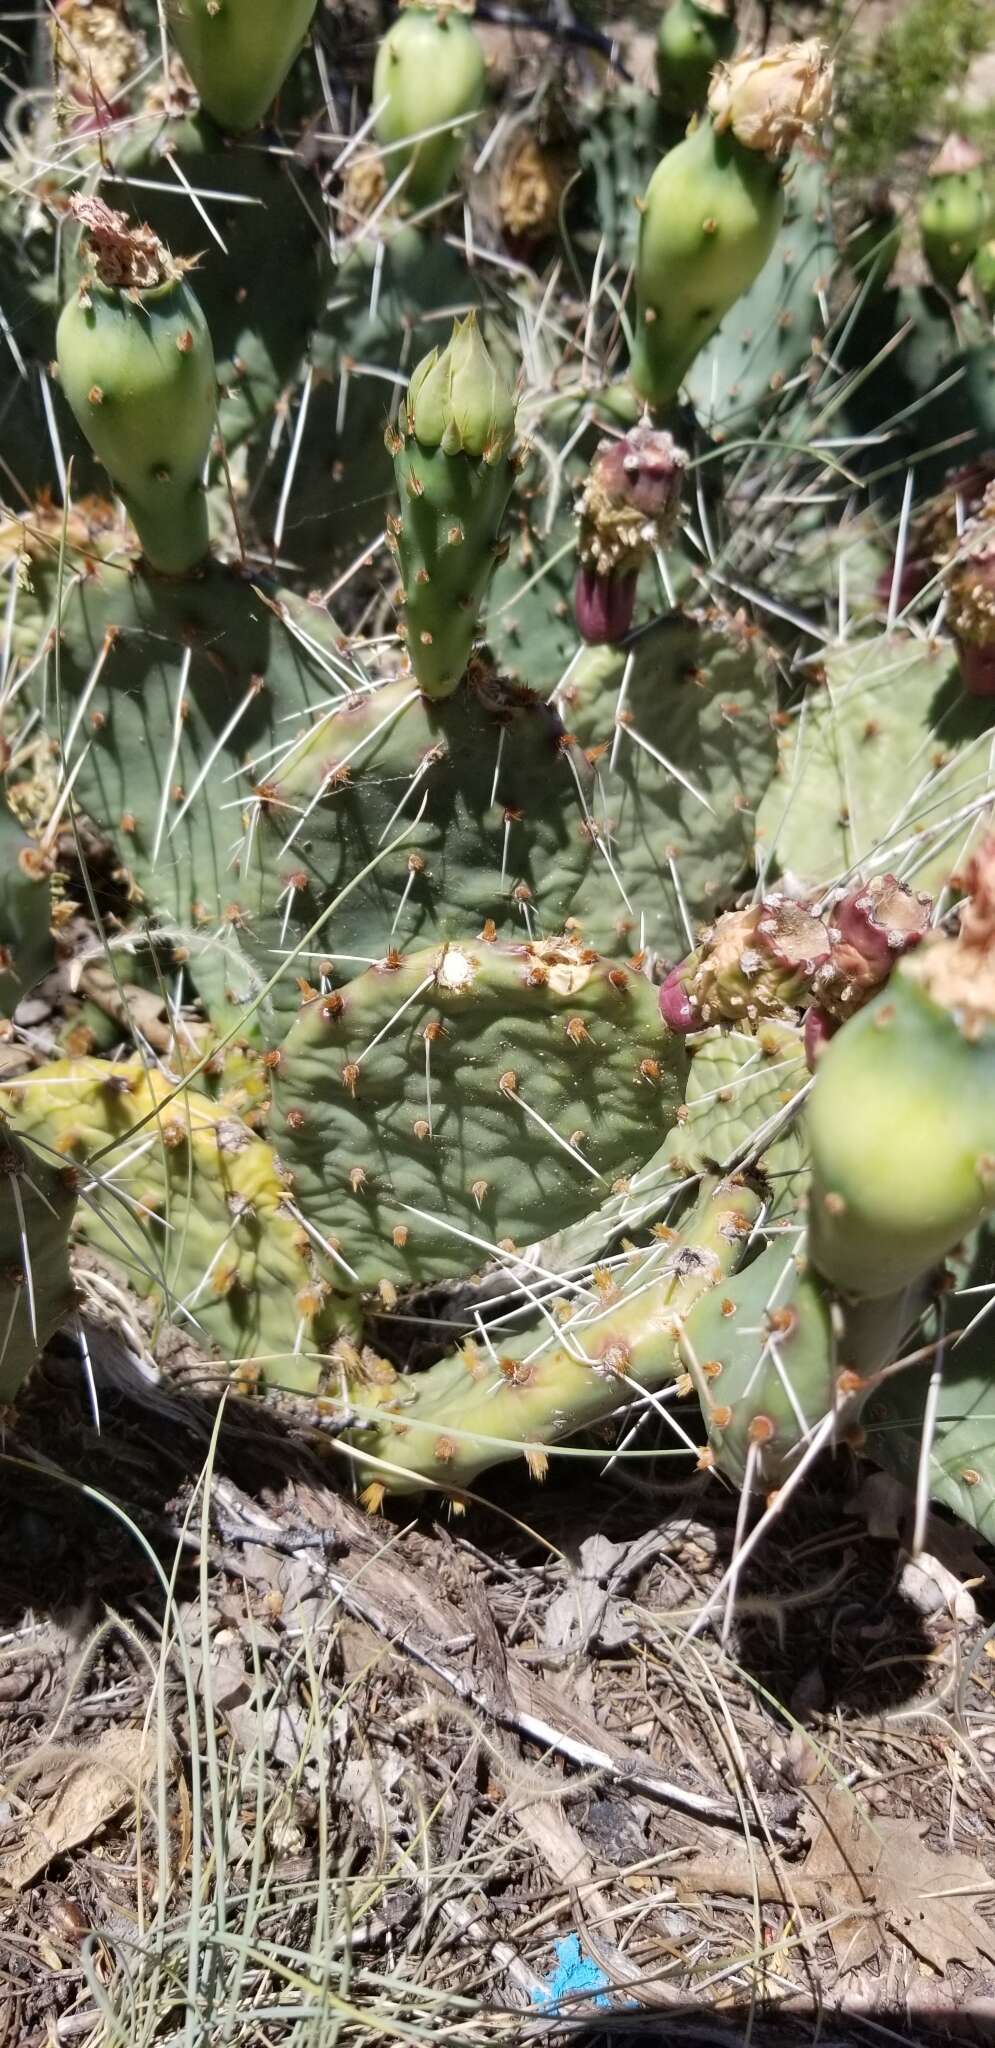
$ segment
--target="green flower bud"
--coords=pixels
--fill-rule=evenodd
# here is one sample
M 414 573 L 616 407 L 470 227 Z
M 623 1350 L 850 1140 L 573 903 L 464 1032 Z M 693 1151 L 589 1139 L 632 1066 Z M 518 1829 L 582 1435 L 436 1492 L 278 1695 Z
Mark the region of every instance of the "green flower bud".
M 435 350 L 418 365 L 410 380 L 407 407 L 411 428 L 420 444 L 427 448 L 440 447 L 445 455 L 465 454 L 495 464 L 506 451 L 515 433 L 515 395 L 497 370 L 480 333 L 473 310 L 461 321 L 456 319 L 450 343 L 441 356 Z

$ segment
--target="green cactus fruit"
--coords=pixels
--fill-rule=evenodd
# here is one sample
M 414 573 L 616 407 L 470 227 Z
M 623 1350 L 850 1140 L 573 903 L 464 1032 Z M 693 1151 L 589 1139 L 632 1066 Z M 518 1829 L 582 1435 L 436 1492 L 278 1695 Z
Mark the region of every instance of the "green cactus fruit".
M 403 204 L 414 209 L 432 205 L 446 194 L 462 158 L 468 128 L 484 104 L 486 69 L 483 47 L 458 0 L 435 0 L 435 4 L 422 5 L 416 0 L 402 0 L 402 12 L 380 43 L 374 68 L 373 95 L 376 134 L 383 150 L 391 183 L 404 172 Z
M 75 1296 L 69 1269 L 68 1238 L 75 1202 L 75 1174 L 17 1135 L 0 1114 L 0 1407 L 13 1401 L 43 1346 L 74 1308 Z
M 995 240 L 988 240 L 977 252 L 972 267 L 972 275 L 983 302 L 990 312 L 995 311 Z
M 0 1104 L 20 1135 L 46 1158 L 73 1167 L 79 1191 L 77 1237 L 213 1356 L 224 1361 L 243 1391 L 262 1385 L 312 1393 L 322 1379 L 324 1350 L 343 1318 L 351 1328 L 350 1306 L 332 1293 L 343 1271 L 323 1259 L 295 1212 L 291 1189 L 271 1148 L 243 1119 L 244 1091 L 236 1087 L 212 1099 L 192 1084 L 180 1085 L 138 1059 L 122 1063 L 82 1057 L 52 1062 L 2 1090 Z
M 729 0 L 671 0 L 660 20 L 656 43 L 656 70 L 661 101 L 667 109 L 689 116 L 704 106 L 712 71 L 718 62 L 730 58 L 738 41 L 736 24 Z
M 167 0 L 167 16 L 172 37 L 206 109 L 221 127 L 242 134 L 259 124 L 280 88 L 308 32 L 317 0 Z
M 652 985 L 568 939 L 514 945 L 501 943 L 485 934 L 405 955 L 395 953 L 328 996 L 310 993 L 283 1045 L 275 1072 L 275 1141 L 294 1178 L 297 1201 L 309 1224 L 336 1245 L 364 1288 L 429 1280 L 478 1269 L 501 1242 L 523 1246 L 552 1225 L 572 1222 L 645 1158 L 674 1120 L 684 1077 L 684 1049 L 661 1022 Z
M 810 1218 L 810 1254 L 820 1273 L 847 1292 L 877 1297 L 909 1284 L 943 1258 L 980 1221 L 995 1199 L 995 841 L 989 839 L 967 869 L 970 894 L 957 938 L 935 937 L 907 957 L 881 993 L 841 1029 L 819 1060 L 807 1116 L 813 1166 Z
M 798 154 L 784 185 L 784 214 L 769 257 L 756 278 L 725 315 L 718 330 L 698 353 L 685 378 L 686 394 L 704 428 L 717 439 L 741 431 L 791 398 L 783 396 L 802 372 L 814 368 L 813 341 L 824 332 L 823 310 L 837 260 L 832 225 L 832 198 L 826 168 L 818 159 Z M 790 563 L 778 562 L 778 588 Z M 824 528 L 819 529 L 819 549 L 825 555 Z
M 920 209 L 919 226 L 925 256 L 934 280 L 942 288 L 953 293 L 982 243 L 991 223 L 992 212 L 985 161 L 981 151 L 958 135 L 950 135 L 930 167 L 926 192 Z
M 0 794 L 0 1017 L 11 1015 L 17 1004 L 53 965 L 53 946 L 51 932 L 51 898 L 49 878 L 52 862 L 37 843 L 26 834 Z
M 766 58 L 741 60 L 716 72 L 709 95 L 709 114 L 657 167 L 644 198 L 636 266 L 636 327 L 631 372 L 636 391 L 655 409 L 671 405 L 696 355 L 736 301 L 753 282 L 770 256 L 784 213 L 783 162 L 795 141 L 821 121 L 828 107 L 831 79 L 818 44 L 797 44 Z
M 96 199 L 78 199 L 73 208 L 86 229 L 91 269 L 59 317 L 57 353 L 61 385 L 76 419 L 125 501 L 150 566 L 164 574 L 179 576 L 202 560 L 210 542 L 202 479 L 218 407 L 212 343 L 198 303 L 180 268 L 148 229 L 129 228 L 126 218 Z
M 369 1416 L 353 1436 L 367 1482 L 365 1503 L 374 1510 L 385 1494 L 414 1492 L 430 1481 L 457 1492 L 490 1466 L 523 1456 L 533 1477 L 541 1480 L 548 1470 L 550 1452 L 568 1436 L 607 1419 L 633 1397 L 675 1381 L 681 1370 L 677 1344 L 684 1319 L 696 1300 L 734 1268 L 760 1210 L 756 1191 L 735 1181 L 705 1183 L 695 1207 L 647 1253 L 638 1253 L 622 1271 L 597 1277 L 599 1284 L 574 1290 L 553 1316 L 495 1344 L 470 1338 L 434 1366 L 375 1390 L 354 1389 L 350 1409 Z
M 511 447 L 515 423 L 515 398 L 492 362 L 472 312 L 455 323 L 448 347 L 423 359 L 411 376 L 400 431 L 387 430 L 401 504 L 400 517 L 387 522 L 403 580 L 408 655 L 420 688 L 432 699 L 451 695 L 464 675 L 473 644 L 479 611 L 500 546 L 500 529 L 516 473 Z

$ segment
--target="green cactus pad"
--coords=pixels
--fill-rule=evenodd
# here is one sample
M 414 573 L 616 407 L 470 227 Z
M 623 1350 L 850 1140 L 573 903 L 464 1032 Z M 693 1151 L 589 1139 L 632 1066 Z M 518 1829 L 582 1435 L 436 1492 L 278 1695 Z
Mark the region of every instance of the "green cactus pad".
M 414 1492 L 430 1481 L 458 1492 L 489 1466 L 523 1455 L 535 1479 L 544 1477 L 555 1446 L 577 1431 L 603 1421 L 645 1390 L 652 1391 L 674 1380 L 681 1369 L 677 1345 L 683 1321 L 696 1300 L 734 1268 L 760 1208 L 755 1191 L 732 1181 L 703 1188 L 699 1202 L 648 1254 L 637 1254 L 627 1268 L 561 1303 L 556 1321 L 535 1320 L 499 1348 L 469 1339 L 435 1366 L 367 1396 L 357 1390 L 352 1411 L 371 1409 L 369 1424 L 354 1436 L 369 1483 L 366 1502 L 375 1507 L 384 1493 Z
M 293 1175 L 297 1201 L 309 1222 L 337 1245 L 363 1287 L 421 1281 L 479 1268 L 499 1241 L 523 1246 L 553 1222 L 572 1222 L 651 1152 L 674 1117 L 683 1079 L 684 1051 L 660 1021 L 655 992 L 648 983 L 568 941 L 511 945 L 473 937 L 386 960 L 329 997 L 309 999 L 284 1042 L 276 1075 L 275 1143 Z
M 74 1167 L 80 1194 L 76 1233 L 80 1242 L 123 1273 L 138 1295 L 148 1296 L 203 1349 L 234 1369 L 237 1382 L 247 1390 L 259 1384 L 313 1393 L 323 1376 L 323 1349 L 335 1329 L 336 1307 L 326 1275 L 343 1279 L 331 1261 L 322 1262 L 308 1233 L 293 1214 L 290 1193 L 272 1150 L 240 1117 L 238 1098 L 212 1100 L 189 1083 L 181 1086 L 137 1060 L 119 1064 L 89 1058 L 54 1062 L 1 1091 L 0 1102 L 20 1133 L 45 1159 Z
M 291 721 L 333 703 L 360 675 L 342 657 L 339 636 L 325 611 L 208 562 L 200 577 L 183 582 L 143 577 L 107 564 L 78 580 L 69 576 L 61 620 L 61 736 L 76 802 L 112 840 L 139 890 L 151 925 L 186 950 L 191 976 L 216 1021 L 229 1025 L 281 963 L 266 950 L 259 969 L 251 964 L 256 919 L 276 894 L 255 850 L 251 784 L 293 736 Z M 247 1033 L 267 1023 L 244 1015 Z M 260 764 L 246 776 L 243 763 Z
M 770 1222 L 796 1217 L 807 1188 L 807 1150 L 799 1121 L 791 1112 L 809 1078 L 801 1032 L 777 1020 L 764 1019 L 755 1032 L 717 1029 L 686 1041 L 692 1056 L 682 1115 L 656 1152 L 632 1175 L 625 1191 L 612 1197 L 580 1222 L 540 1241 L 537 1263 L 547 1271 L 568 1272 L 600 1256 L 620 1237 L 651 1226 L 673 1201 L 675 1191 L 697 1175 L 729 1171 L 743 1161 L 763 1174 L 769 1195 L 765 1215 Z
M 574 907 L 590 942 L 604 951 L 634 952 L 644 945 L 671 962 L 684 956 L 699 921 L 710 919 L 734 891 L 750 857 L 754 811 L 769 780 L 775 757 L 776 670 L 762 635 L 725 615 L 674 615 L 634 641 L 632 649 L 598 648 L 585 651 L 559 696 L 566 722 L 582 747 L 594 751 L 595 794 L 590 807 L 599 851 Z
M 995 793 L 991 759 L 991 704 L 964 696 L 958 684 L 954 651 L 947 646 L 899 634 L 827 649 L 824 684 L 809 693 L 780 735 L 778 773 L 759 809 L 756 822 L 758 864 L 767 877 L 788 872 L 810 885 L 826 882 L 853 869 L 896 871 L 912 887 L 936 893 L 959 865 L 984 826 L 984 798 Z
M 315 960 L 331 955 L 333 976 L 346 979 L 359 966 L 384 959 L 388 950 L 481 929 L 489 919 L 502 934 L 528 938 L 563 926 L 594 853 L 588 826 L 592 775 L 578 747 L 570 741 L 555 710 L 526 691 L 510 689 L 482 670 L 449 699 L 430 705 L 409 681 L 396 682 L 323 710 L 271 770 L 257 777 L 263 800 L 255 849 L 267 877 L 269 900 L 265 920 L 254 922 L 255 941 L 271 948 L 257 957 L 268 973 L 313 920 L 318 907 L 356 883 L 298 970 L 312 974 Z
M 69 1270 L 68 1238 L 75 1202 L 74 1175 L 15 1133 L 0 1113 L 0 1406 L 13 1401 L 42 1348 L 75 1307 L 75 1295 Z
M 242 133 L 255 127 L 269 108 L 310 28 L 317 0 L 169 0 L 167 11 L 171 34 L 205 107 L 221 127 Z

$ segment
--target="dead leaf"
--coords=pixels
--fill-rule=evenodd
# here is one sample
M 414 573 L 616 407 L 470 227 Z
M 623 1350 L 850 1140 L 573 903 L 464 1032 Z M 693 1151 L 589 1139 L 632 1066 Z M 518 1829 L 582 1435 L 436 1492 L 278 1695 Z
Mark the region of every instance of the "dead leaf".
M 872 1823 L 861 1810 L 857 1796 L 839 1785 L 809 1794 L 820 1824 L 804 1867 L 805 1876 L 816 1880 L 822 1890 L 827 1919 L 849 1904 L 858 1910 L 829 1929 L 840 1970 L 867 1966 L 889 1934 L 905 1943 L 923 1961 L 942 1973 L 956 1959 L 976 1969 L 984 1959 L 995 1962 L 995 1934 L 977 1911 L 974 1901 L 980 1897 L 995 1899 L 995 1884 L 980 1860 L 961 1854 L 935 1854 L 922 1842 L 926 1824 L 919 1820 L 876 1817 Z
M 88 1841 L 128 1805 L 134 1805 L 156 1763 L 155 1733 L 135 1728 L 113 1728 L 105 1730 L 89 1748 L 59 1759 L 58 1781 L 35 1813 L 25 1815 L 14 1848 L 0 1859 L 0 1881 L 17 1891 L 30 1884 L 54 1858 Z

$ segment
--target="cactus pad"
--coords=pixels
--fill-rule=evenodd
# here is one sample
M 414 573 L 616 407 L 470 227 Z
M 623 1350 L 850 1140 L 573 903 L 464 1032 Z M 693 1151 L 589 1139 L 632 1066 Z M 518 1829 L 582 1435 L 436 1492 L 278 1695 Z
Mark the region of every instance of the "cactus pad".
M 517 945 L 500 944 L 485 934 L 386 960 L 331 995 L 308 1000 L 284 1043 L 276 1075 L 276 1145 L 294 1177 L 295 1197 L 309 1222 L 337 1245 L 363 1287 L 430 1279 L 480 1267 L 498 1242 L 525 1245 L 552 1223 L 571 1223 L 651 1152 L 674 1117 L 683 1077 L 682 1053 L 659 1019 L 655 993 L 646 981 L 566 940 Z

